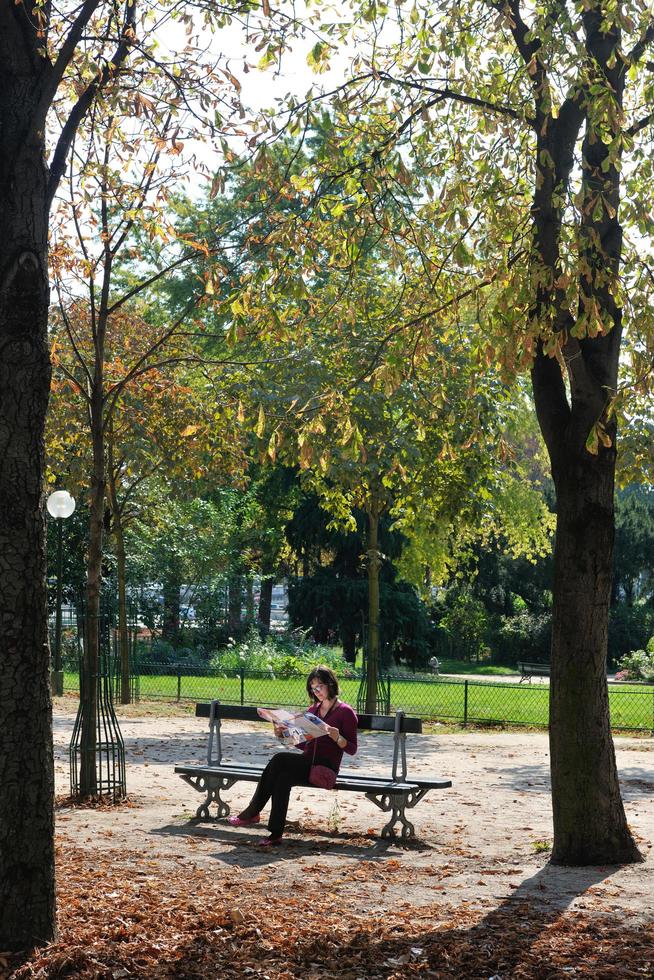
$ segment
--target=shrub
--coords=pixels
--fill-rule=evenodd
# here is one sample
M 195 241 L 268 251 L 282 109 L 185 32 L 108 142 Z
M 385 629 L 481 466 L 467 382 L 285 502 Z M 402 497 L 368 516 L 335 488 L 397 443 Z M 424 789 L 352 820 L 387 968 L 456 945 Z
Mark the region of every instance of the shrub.
M 654 681 L 654 645 L 650 639 L 647 650 L 635 650 L 622 657 L 619 663 L 620 670 L 618 674 L 627 674 L 629 679 Z M 616 673 L 616 679 L 623 679 L 618 677 Z
M 617 664 L 624 657 L 632 651 L 644 649 L 654 631 L 654 609 L 651 605 L 639 604 L 632 606 L 620 604 L 611 608 L 609 616 L 609 632 L 608 637 L 609 663 Z
M 242 643 L 231 642 L 226 649 L 215 652 L 211 658 L 211 667 L 221 671 L 243 670 L 264 672 L 272 676 L 305 676 L 318 662 L 330 666 L 340 677 L 351 675 L 351 667 L 343 659 L 341 652 L 336 648 L 316 645 L 307 641 L 306 635 L 301 631 L 279 635 L 270 635 L 262 639 L 256 629 L 251 629 Z

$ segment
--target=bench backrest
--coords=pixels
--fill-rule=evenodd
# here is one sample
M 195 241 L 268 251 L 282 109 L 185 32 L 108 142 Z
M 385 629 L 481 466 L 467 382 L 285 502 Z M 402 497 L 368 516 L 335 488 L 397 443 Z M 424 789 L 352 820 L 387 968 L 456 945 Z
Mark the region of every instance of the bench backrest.
M 261 718 L 255 707 L 238 705 L 225 704 L 218 701 L 204 703 L 197 703 L 195 711 L 196 717 L 211 718 L 212 706 L 214 706 L 214 718 L 225 720 L 240 720 L 258 722 L 270 724 L 268 720 Z M 362 730 L 395 732 L 396 715 L 385 716 L 363 714 L 358 716 L 358 729 Z M 422 719 L 414 717 L 407 716 L 402 712 L 398 712 L 402 717 L 401 729 L 406 733 L 422 733 Z
M 393 780 L 405 780 L 407 773 L 406 748 L 406 733 L 422 733 L 422 719 L 405 715 L 403 711 L 397 711 L 395 715 L 383 716 L 364 714 L 358 716 L 358 730 L 392 732 L 394 736 L 394 750 L 392 774 Z M 260 722 L 270 725 L 268 720 L 261 718 L 255 707 L 239 705 L 224 704 L 217 700 L 207 703 L 197 703 L 195 710 L 196 717 L 209 718 L 209 735 L 207 757 L 207 764 L 211 766 L 220 765 L 222 758 L 222 752 L 220 726 L 221 720 L 236 720 Z M 216 745 L 216 754 L 214 754 L 214 741 Z

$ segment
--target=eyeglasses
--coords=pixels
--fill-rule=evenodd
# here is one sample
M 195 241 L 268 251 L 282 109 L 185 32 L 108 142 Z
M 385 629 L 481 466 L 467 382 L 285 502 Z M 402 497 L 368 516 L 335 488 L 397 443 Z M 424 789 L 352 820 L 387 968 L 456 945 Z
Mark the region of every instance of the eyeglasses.
M 317 682 L 311 685 L 311 691 L 314 693 L 320 690 L 322 690 L 326 689 L 327 685 L 321 682 Z

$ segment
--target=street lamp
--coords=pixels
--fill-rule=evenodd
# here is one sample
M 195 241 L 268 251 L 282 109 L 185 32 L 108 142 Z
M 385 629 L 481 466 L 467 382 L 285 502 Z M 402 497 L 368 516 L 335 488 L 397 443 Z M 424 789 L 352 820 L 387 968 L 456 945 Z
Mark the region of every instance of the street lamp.
M 63 695 L 63 674 L 61 656 L 62 608 L 62 530 L 63 520 L 71 516 L 75 509 L 75 500 L 66 490 L 57 490 L 50 494 L 47 500 L 47 509 L 49 514 L 57 520 L 57 586 L 54 657 L 53 682 L 53 693 L 57 695 Z

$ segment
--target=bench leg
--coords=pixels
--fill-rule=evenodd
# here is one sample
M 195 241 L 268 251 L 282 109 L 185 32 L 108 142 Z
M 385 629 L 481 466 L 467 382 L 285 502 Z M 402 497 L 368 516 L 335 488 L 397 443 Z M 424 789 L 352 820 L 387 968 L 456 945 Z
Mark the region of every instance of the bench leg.
M 405 811 L 406 806 L 416 805 L 410 802 L 410 794 L 380 794 L 372 793 L 366 793 L 366 797 L 384 812 L 391 812 L 391 818 L 382 829 L 381 833 L 382 839 L 396 836 L 395 826 L 398 821 L 401 825 L 401 838 L 408 839 L 415 837 L 415 829 L 412 823 L 406 819 Z
M 209 777 L 202 775 L 192 775 L 182 774 L 181 778 L 199 792 L 206 794 L 206 798 L 196 811 L 196 820 L 215 821 L 226 818 L 230 813 L 230 806 L 220 796 L 220 791 L 229 789 L 238 780 L 225 777 Z M 215 817 L 212 816 L 209 807 L 213 804 L 217 805 L 217 813 Z

